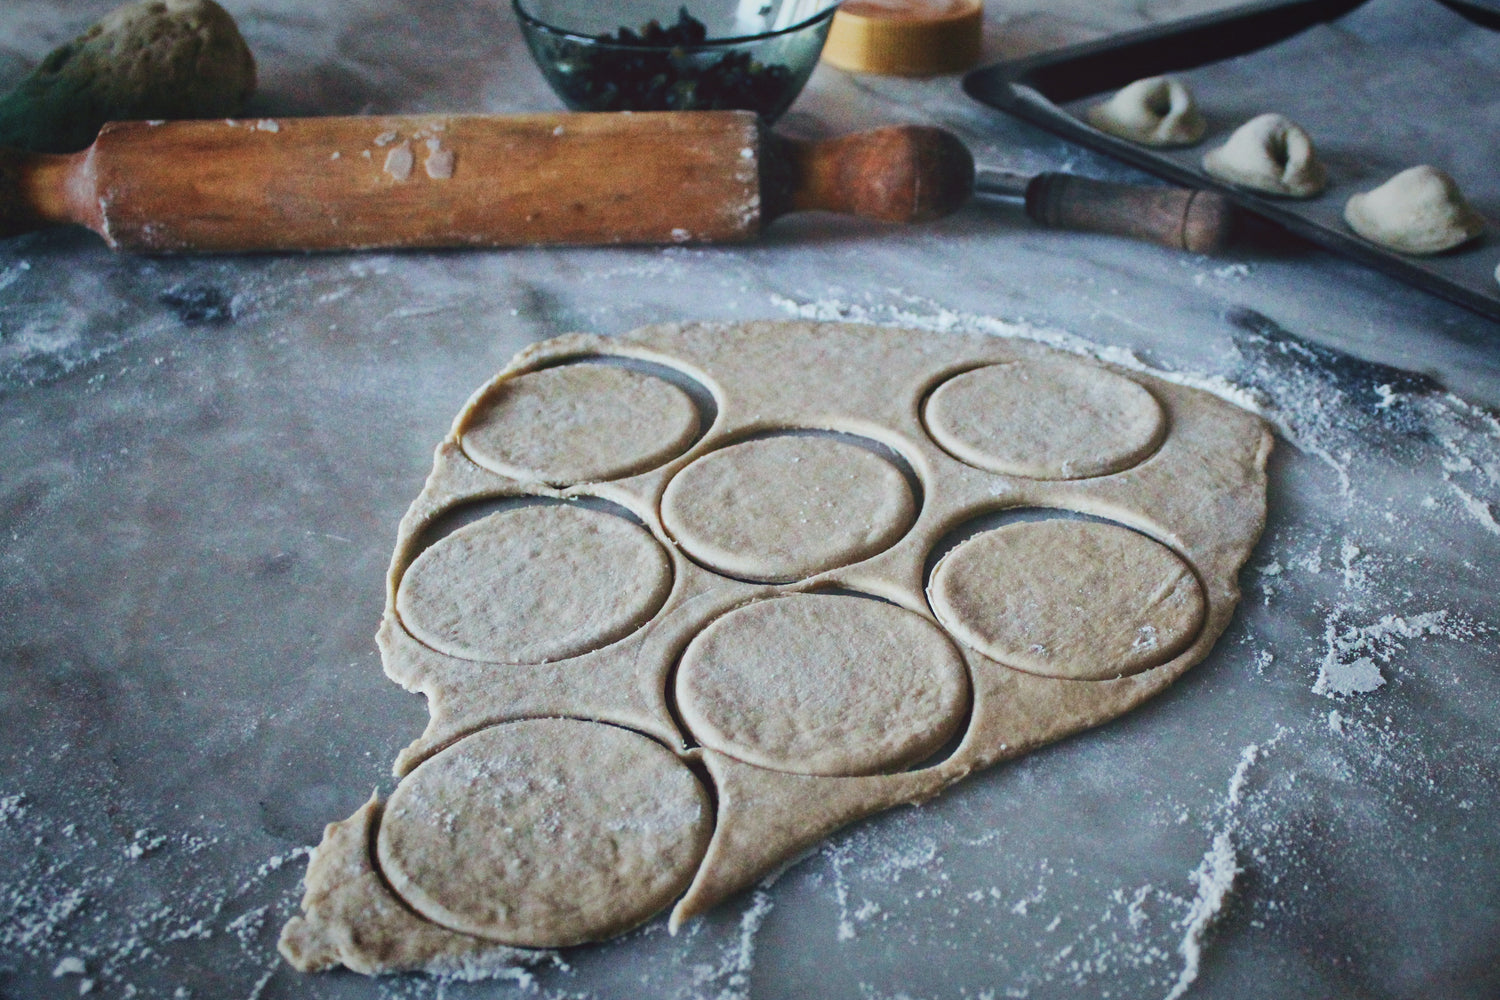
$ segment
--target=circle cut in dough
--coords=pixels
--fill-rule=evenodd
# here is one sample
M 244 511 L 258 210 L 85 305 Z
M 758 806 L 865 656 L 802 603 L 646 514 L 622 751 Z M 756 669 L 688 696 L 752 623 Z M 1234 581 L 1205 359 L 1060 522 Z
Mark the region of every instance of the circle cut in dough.
M 694 773 L 667 749 L 640 734 L 601 723 L 564 719 L 537 719 L 502 724 L 472 735 L 425 761 L 401 782 L 384 807 L 376 839 L 377 860 L 392 888 L 422 916 L 453 930 L 516 946 L 559 947 L 608 938 L 644 921 L 678 896 L 690 882 L 710 840 L 713 823 L 710 800 Z
M 463 451 L 481 467 L 526 482 L 542 482 L 557 486 L 615 479 L 645 471 L 680 455 L 695 439 L 699 430 L 698 411 L 687 393 L 661 378 L 617 366 L 597 363 L 576 363 L 542 369 L 505 380 L 493 388 L 461 432 Z
M 1228 183 L 1275 195 L 1296 198 L 1309 198 L 1321 192 L 1327 185 L 1327 173 L 1307 132 L 1281 114 L 1267 113 L 1255 117 L 1236 130 L 1224 145 L 1207 153 L 1201 161 L 1205 171 L 1214 177 Z
M 1193 145 L 1202 138 L 1207 125 L 1190 92 L 1179 80 L 1168 76 L 1157 76 L 1135 81 L 1123 88 L 1108 100 L 1090 108 L 1085 115 L 1089 123 L 1103 132 L 1141 144 L 1156 147 L 1176 147 Z
M 730 576 L 762 582 L 787 582 L 862 560 L 889 547 L 912 525 L 916 511 L 912 492 L 900 470 L 868 448 L 831 436 L 784 434 L 741 442 L 703 456 L 681 470 L 664 491 L 661 513 L 664 526 L 686 552 L 701 564 Z
M 1166 418 L 1160 405 L 1149 391 L 1127 378 L 1096 367 L 1062 360 L 1026 360 L 974 369 L 949 379 L 930 395 L 925 412 L 927 427 L 936 443 L 964 463 L 991 472 L 1043 480 L 1078 479 L 1115 473 L 1137 464 L 1156 448 L 1166 432 Z
M 1484 219 L 1466 201 L 1453 178 L 1444 172 L 1428 165 L 1420 165 L 1401 172 L 1373 191 L 1353 195 L 1346 204 L 1344 218 L 1353 230 L 1366 239 L 1402 253 L 1421 255 L 1434 254 L 1453 248 L 1478 236 L 1485 228 Z
M 504 510 L 459 529 L 422 552 L 406 572 L 397 591 L 396 611 L 412 636 L 440 652 L 465 659 L 525 664 L 573 657 L 616 641 L 646 622 L 662 605 L 673 583 L 669 559 L 651 533 L 625 518 L 559 502 Z
M 935 566 L 928 593 L 938 620 L 967 645 L 999 662 L 1041 676 L 1083 680 L 1101 680 L 1131 675 L 1165 663 L 1189 646 L 1200 630 L 1207 610 L 1204 595 L 1193 571 L 1170 549 L 1138 533 L 1115 525 L 1065 519 L 1010 524 L 975 536 L 957 546 Z
M 727 613 L 698 635 L 683 654 L 676 681 L 678 708 L 684 723 L 703 745 L 749 763 L 780 771 L 821 775 L 866 775 L 892 771 L 927 758 L 952 736 L 965 717 L 969 695 L 967 672 L 959 652 L 937 626 L 910 611 L 873 599 L 853 596 L 800 594 L 756 602 Z

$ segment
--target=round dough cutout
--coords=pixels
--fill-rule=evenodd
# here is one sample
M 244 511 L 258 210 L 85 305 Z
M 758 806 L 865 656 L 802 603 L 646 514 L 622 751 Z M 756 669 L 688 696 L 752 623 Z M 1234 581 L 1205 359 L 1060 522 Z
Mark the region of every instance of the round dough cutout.
M 558 502 L 504 510 L 453 532 L 421 553 L 404 574 L 397 592 L 396 609 L 407 630 L 418 640 L 443 653 L 465 659 L 525 664 L 573 657 L 618 640 L 649 620 L 664 602 L 673 582 L 668 556 L 650 532 L 623 517 Z
M 929 757 L 955 733 L 965 717 L 969 700 L 968 672 L 956 647 L 936 625 L 910 611 L 873 599 L 842 595 L 798 594 L 746 604 L 716 620 L 693 640 L 683 655 L 676 679 L 677 708 L 684 723 L 703 745 L 749 763 L 784 772 L 821 775 L 863 775 L 894 771 Z
M 686 392 L 661 378 L 618 366 L 595 363 L 575 363 L 546 368 L 505 380 L 492 389 L 460 434 L 463 451 L 481 467 L 523 481 L 562 485 L 615 479 L 649 470 L 682 453 L 696 438 L 700 427 L 697 409 Z
M 402 781 L 385 805 L 376 839 L 377 860 L 393 890 L 423 916 L 453 930 L 520 947 L 558 947 L 605 939 L 647 920 L 686 889 L 706 849 L 713 827 L 710 799 L 694 773 L 667 749 L 639 734 L 605 724 L 566 719 L 537 719 L 502 724 L 468 737 L 424 762 Z
M 1138 463 L 1154 451 L 1167 431 L 1164 410 L 1150 392 L 1131 380 L 1096 367 L 1056 360 L 1028 360 L 974 369 L 947 380 L 930 395 L 925 410 L 927 429 L 937 444 L 959 460 L 986 471 L 1043 480 L 1076 479 L 1117 473 Z
M 786 434 L 748 440 L 705 455 L 682 469 L 667 487 L 661 504 L 662 523 L 683 549 L 699 563 L 730 576 L 762 582 L 786 582 L 863 560 L 889 547 L 906 532 L 915 519 L 916 505 L 902 471 L 869 449 L 831 436 Z
M 1065 519 L 1013 523 L 979 534 L 957 546 L 936 565 L 928 591 L 936 617 L 961 641 L 994 660 L 1033 674 L 1067 679 L 1102 680 L 1131 675 L 1167 662 L 1191 644 L 1205 620 L 1206 602 L 1199 582 L 1187 564 L 1168 548 L 1136 532 L 1114 525 Z

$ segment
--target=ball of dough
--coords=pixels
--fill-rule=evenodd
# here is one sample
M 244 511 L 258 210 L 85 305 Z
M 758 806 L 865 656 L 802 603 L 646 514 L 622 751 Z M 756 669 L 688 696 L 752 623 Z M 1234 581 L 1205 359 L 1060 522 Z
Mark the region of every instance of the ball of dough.
M 50 52 L 33 74 L 0 100 L 0 145 L 42 152 L 70 152 L 88 147 L 106 121 L 183 118 L 213 118 L 238 114 L 255 89 L 255 63 L 231 16 L 212 0 L 142 0 L 115 9 L 77 38 Z
M 1326 187 L 1327 175 L 1310 138 L 1304 130 L 1281 114 L 1268 113 L 1255 117 L 1236 130 L 1225 144 L 1203 156 L 1203 167 L 1211 176 L 1229 183 L 1284 197 L 1307 198 L 1319 193 Z
M 1401 172 L 1376 189 L 1352 196 L 1345 205 L 1344 218 L 1353 230 L 1364 238 L 1399 252 L 1418 255 L 1433 254 L 1455 247 L 1479 235 L 1485 227 L 1484 219 L 1466 202 L 1454 180 L 1444 172 L 1428 165 L 1420 165 Z
M 1104 132 L 1145 145 L 1160 147 L 1189 146 L 1202 139 L 1206 124 L 1189 91 L 1181 82 L 1172 77 L 1158 76 L 1135 81 L 1119 91 L 1110 99 L 1089 109 L 1086 116 L 1090 124 Z

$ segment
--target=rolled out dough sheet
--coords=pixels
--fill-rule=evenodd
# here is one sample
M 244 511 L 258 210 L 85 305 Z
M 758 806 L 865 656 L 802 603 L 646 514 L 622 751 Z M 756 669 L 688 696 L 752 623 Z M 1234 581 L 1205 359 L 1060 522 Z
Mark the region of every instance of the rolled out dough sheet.
M 1258 418 L 1206 393 L 1021 342 L 838 324 L 657 325 L 616 339 L 573 334 L 529 347 L 471 398 L 399 529 L 378 641 L 388 676 L 428 699 L 429 727 L 396 759 L 397 789 L 330 829 L 310 861 L 302 913 L 284 928 L 281 951 L 297 969 L 436 969 L 608 937 L 670 908 L 672 928 L 760 879 L 840 826 L 893 805 L 928 798 L 969 773 L 1108 720 L 1160 692 L 1208 652 L 1233 615 L 1239 571 L 1263 528 L 1270 433 Z M 443 537 L 447 515 L 479 502 L 498 509 Z M 545 457 L 518 458 L 531 434 L 548 438 Z M 554 435 L 545 415 L 583 415 Z M 700 414 L 692 400 L 712 397 L 717 411 Z M 619 378 L 619 362 L 647 362 Z

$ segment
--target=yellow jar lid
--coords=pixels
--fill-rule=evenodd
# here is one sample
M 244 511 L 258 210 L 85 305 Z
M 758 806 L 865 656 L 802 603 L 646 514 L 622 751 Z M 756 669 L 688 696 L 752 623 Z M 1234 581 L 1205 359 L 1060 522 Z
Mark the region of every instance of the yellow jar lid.
M 917 76 L 955 72 L 970 68 L 980 57 L 983 17 L 982 0 L 846 0 L 836 12 L 822 55 L 823 61 L 844 70 L 894 75 Z

